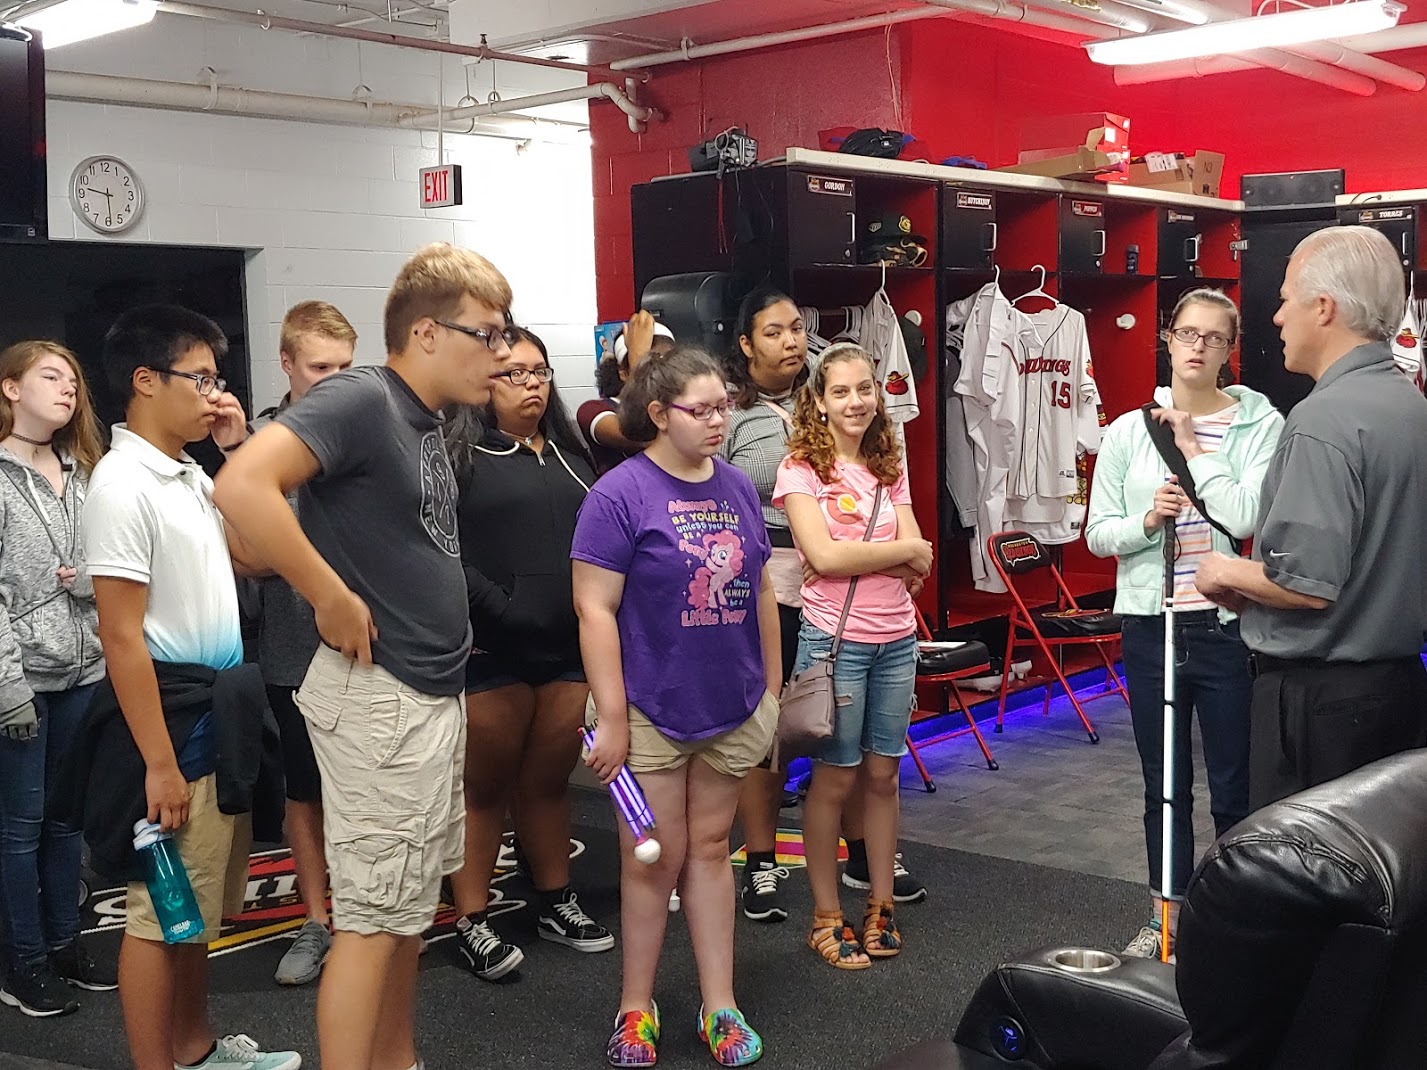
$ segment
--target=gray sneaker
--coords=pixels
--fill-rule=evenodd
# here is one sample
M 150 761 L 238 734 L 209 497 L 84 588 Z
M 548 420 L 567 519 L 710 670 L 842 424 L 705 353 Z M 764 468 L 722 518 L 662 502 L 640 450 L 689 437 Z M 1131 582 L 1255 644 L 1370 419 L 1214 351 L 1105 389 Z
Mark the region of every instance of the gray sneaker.
M 283 956 L 275 972 L 275 979 L 278 984 L 288 986 L 298 986 L 310 983 L 318 978 L 331 947 L 332 937 L 326 926 L 314 920 L 308 920 L 300 929 L 291 946 Z
M 1144 926 L 1123 950 L 1122 954 L 1129 957 L 1152 959 L 1160 959 L 1162 954 L 1161 935 L 1160 930 L 1150 926 Z M 1177 964 L 1177 955 L 1172 953 L 1167 961 L 1171 964 Z

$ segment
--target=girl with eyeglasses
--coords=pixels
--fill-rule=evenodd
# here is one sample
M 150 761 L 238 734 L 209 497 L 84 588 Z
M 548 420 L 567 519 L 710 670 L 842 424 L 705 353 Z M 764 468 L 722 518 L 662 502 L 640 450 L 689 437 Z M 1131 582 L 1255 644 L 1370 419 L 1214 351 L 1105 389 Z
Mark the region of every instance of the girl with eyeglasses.
M 574 539 L 574 591 L 596 735 L 585 762 L 608 784 L 623 761 L 640 781 L 657 824 L 662 853 L 653 865 L 635 860 L 633 838 L 621 822 L 621 921 L 624 969 L 620 1004 L 606 1052 L 612 1067 L 654 1066 L 662 1023 L 654 999 L 655 978 L 668 918 L 668 900 L 677 880 L 691 938 L 702 1000 L 696 1033 L 723 1066 L 745 1066 L 761 1057 L 764 1044 L 740 1011 L 733 990 L 734 887 L 727 843 L 742 780 L 767 754 L 775 731 L 782 678 L 777 604 L 767 566 L 771 549 L 757 493 L 747 476 L 718 457 L 731 407 L 719 363 L 698 348 L 682 347 L 642 362 L 624 390 L 619 419 L 625 436 L 650 445 L 600 479 L 582 505 Z
M 79 943 L 80 830 L 45 817 L 46 797 L 105 670 L 92 583 L 81 557 L 79 528 L 89 477 L 103 450 L 88 390 L 75 355 L 55 342 L 21 342 L 0 353 L 0 596 L 5 610 L 0 611 L 0 923 L 5 959 L 0 1001 L 34 1017 L 59 1016 L 79 1009 L 71 986 L 105 991 L 118 985 L 112 967 L 101 969 Z
M 519 327 L 509 329 L 514 340 L 479 423 L 469 408 L 453 413 L 446 441 L 457 479 L 459 528 L 475 646 L 466 667 L 466 864 L 451 880 L 457 914 L 457 961 L 482 980 L 497 981 L 521 965 L 525 953 L 497 933 L 486 916 L 491 878 L 499 854 L 507 809 L 514 813 L 525 866 L 536 891 L 537 932 L 541 938 L 587 953 L 613 949 L 614 935 L 583 911 L 570 884 L 568 779 L 578 758 L 578 732 L 588 693 L 580 657 L 578 627 L 572 598 L 570 552 L 577 512 L 595 478 L 590 461 L 556 389 L 546 347 L 538 336 Z
M 1130 956 L 1159 957 L 1161 949 L 1161 884 L 1163 737 L 1163 587 L 1165 519 L 1175 519 L 1174 617 L 1176 657 L 1175 788 L 1170 916 L 1172 931 L 1195 856 L 1192 810 L 1193 765 L 1190 743 L 1190 714 L 1198 713 L 1216 837 L 1249 814 L 1249 713 L 1251 690 L 1248 657 L 1235 614 L 1210 604 L 1193 585 L 1198 562 L 1211 551 L 1232 553 L 1231 542 L 1195 509 L 1151 440 L 1142 411 L 1136 409 L 1118 418 L 1106 432 L 1096 463 L 1084 537 L 1096 556 L 1118 556 L 1116 610 L 1123 618 L 1122 656 L 1145 787 L 1144 822 L 1154 917 L 1124 949 Z M 1240 540 L 1253 534 L 1258 512 L 1260 488 L 1284 421 L 1264 395 L 1240 385 L 1220 386 L 1239 337 L 1239 310 L 1221 290 L 1201 288 L 1185 293 L 1176 304 L 1163 337 L 1169 351 L 1170 383 L 1155 390 L 1152 418 L 1172 428 L 1206 513 Z

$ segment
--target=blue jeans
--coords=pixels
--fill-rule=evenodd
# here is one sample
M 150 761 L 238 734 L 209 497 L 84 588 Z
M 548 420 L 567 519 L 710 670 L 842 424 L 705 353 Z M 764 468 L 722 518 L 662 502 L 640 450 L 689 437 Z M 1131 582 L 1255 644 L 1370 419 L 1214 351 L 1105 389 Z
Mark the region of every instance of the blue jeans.
M 0 735 L 0 918 L 3 922 L 6 958 L 12 967 L 44 960 L 49 951 L 72 943 L 79 931 L 79 884 L 81 877 L 81 832 L 45 817 L 46 785 L 54 780 L 63 757 L 71 746 L 97 685 L 88 685 L 62 692 L 36 693 L 34 700 L 39 720 L 39 734 L 29 741 L 16 741 Z
M 1238 620 L 1222 625 L 1215 610 L 1177 614 L 1175 622 L 1175 748 L 1172 895 L 1182 895 L 1196 860 L 1192 813 L 1193 768 L 1190 737 L 1191 713 L 1198 714 L 1216 838 L 1249 815 L 1249 712 L 1252 688 L 1247 649 L 1240 638 Z M 1151 887 L 1160 890 L 1161 883 L 1164 680 L 1164 629 L 1162 616 L 1125 615 L 1122 624 L 1122 660 L 1129 692 L 1134 734 L 1141 761 L 1145 787 L 1145 830 Z
M 844 767 L 858 767 L 865 752 L 896 758 L 907 754 L 906 738 L 914 696 L 917 648 L 915 634 L 882 644 L 843 641 L 834 669 L 835 719 L 834 735 L 812 757 L 825 764 Z M 817 658 L 829 656 L 834 636 L 804 621 L 800 630 L 795 672 L 804 670 Z

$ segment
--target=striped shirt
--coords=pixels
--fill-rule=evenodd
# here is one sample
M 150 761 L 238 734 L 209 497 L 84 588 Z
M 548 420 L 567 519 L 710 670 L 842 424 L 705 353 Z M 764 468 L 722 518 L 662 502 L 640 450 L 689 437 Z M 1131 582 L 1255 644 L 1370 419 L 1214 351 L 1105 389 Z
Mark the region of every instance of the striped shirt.
M 1212 527 L 1194 507 L 1186 506 L 1176 522 L 1178 549 L 1175 564 L 1175 609 L 1190 612 L 1216 608 L 1195 588 L 1195 575 L 1203 558 L 1212 551 Z M 1239 406 L 1235 404 L 1220 411 L 1192 419 L 1198 445 L 1206 453 L 1218 452 L 1226 433 L 1237 414 Z
M 732 410 L 721 450 L 722 456 L 750 478 L 758 494 L 766 527 L 788 530 L 789 524 L 785 513 L 771 504 L 779 466 L 786 454 L 786 445 L 791 429 L 789 423 L 771 407 L 776 405 L 791 417 L 794 405 L 792 393 L 778 398 L 760 393 L 758 401 L 749 408 Z

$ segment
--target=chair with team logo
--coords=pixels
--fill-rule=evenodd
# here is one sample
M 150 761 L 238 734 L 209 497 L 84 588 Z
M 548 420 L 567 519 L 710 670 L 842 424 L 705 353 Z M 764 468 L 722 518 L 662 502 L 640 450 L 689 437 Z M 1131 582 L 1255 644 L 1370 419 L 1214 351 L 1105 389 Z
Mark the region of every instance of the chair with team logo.
M 1118 615 L 1106 610 L 1080 607 L 1044 544 L 1026 531 L 1007 531 L 988 537 L 989 555 L 996 570 L 1010 592 L 1014 604 L 1010 615 L 995 732 L 1001 732 L 1015 648 L 1033 646 L 1039 649 L 1072 704 L 1092 743 L 1099 743 L 1099 737 L 1056 656 L 1058 649 L 1068 646 L 1094 646 L 1107 672 L 1105 692 L 1118 691 L 1128 705 L 1129 697 L 1107 648 L 1120 640 L 1121 622 Z M 1055 604 L 1032 609 L 1017 582 L 1043 569 L 1048 569 L 1058 592 Z M 1054 683 L 1047 683 L 1043 713 L 1048 713 Z
M 950 712 L 950 697 L 955 696 L 956 702 L 967 723 L 967 727 L 952 729 L 914 743 L 909 731 L 907 738 L 908 750 L 922 779 L 926 792 L 935 793 L 936 786 L 919 753 L 919 747 L 929 746 L 971 732 L 990 770 L 999 768 L 973 716 L 955 685 L 955 681 L 986 674 L 990 669 L 988 648 L 982 643 L 974 641 L 936 641 L 921 610 L 916 608 L 919 644 L 915 684 L 941 687 L 941 708 L 939 712 L 921 709 L 919 701 L 912 711 L 912 722 L 935 716 L 948 716 Z

